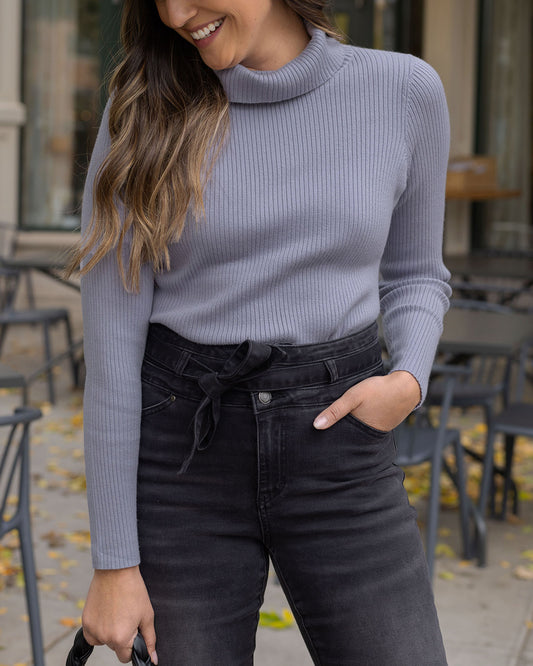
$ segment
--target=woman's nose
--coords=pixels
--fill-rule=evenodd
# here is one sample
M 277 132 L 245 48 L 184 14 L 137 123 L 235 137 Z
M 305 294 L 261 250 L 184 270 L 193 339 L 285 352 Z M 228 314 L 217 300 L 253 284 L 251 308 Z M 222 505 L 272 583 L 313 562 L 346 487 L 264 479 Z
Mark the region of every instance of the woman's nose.
M 195 3 L 185 0 L 166 0 L 163 4 L 162 8 L 164 13 L 161 17 L 165 24 L 172 29 L 180 29 L 191 19 L 198 13 Z

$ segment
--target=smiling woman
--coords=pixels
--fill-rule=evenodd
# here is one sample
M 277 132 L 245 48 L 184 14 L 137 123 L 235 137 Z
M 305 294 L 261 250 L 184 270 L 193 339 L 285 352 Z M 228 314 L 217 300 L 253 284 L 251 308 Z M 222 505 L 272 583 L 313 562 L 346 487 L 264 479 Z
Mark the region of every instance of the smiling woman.
M 216 70 L 225 69 L 240 64 L 252 69 L 267 70 L 277 69 L 296 57 L 310 40 L 299 16 L 282 0 L 254 0 L 253 4 L 246 0 L 239 0 L 231 3 L 226 0 L 215 0 L 195 5 L 187 5 L 175 0 L 157 0 L 157 6 L 162 22 L 199 48 L 202 59 L 210 67 Z M 218 20 L 218 30 L 214 25 Z
M 130 659 L 133 639 L 140 629 L 154 661 L 170 666 L 252 665 L 255 633 L 270 560 L 274 565 L 315 664 L 446 665 L 421 538 L 395 462 L 394 428 L 423 400 L 449 294 L 441 247 L 449 126 L 442 85 L 433 69 L 414 57 L 342 45 L 325 16 L 325 0 L 125 0 L 123 19 L 124 59 L 116 71 L 87 177 L 82 216 L 81 281 L 87 375 L 84 418 L 87 483 L 95 570 L 83 615 L 84 633 L 91 643 L 109 644 L 123 663 Z M 384 373 L 376 322 L 381 308 L 392 371 Z

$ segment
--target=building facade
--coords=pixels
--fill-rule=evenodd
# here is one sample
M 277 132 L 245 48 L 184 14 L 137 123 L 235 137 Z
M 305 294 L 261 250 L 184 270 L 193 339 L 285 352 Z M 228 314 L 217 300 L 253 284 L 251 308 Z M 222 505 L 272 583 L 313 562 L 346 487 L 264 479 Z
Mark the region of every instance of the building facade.
M 496 155 L 501 185 L 520 189 L 521 196 L 512 201 L 496 202 L 473 209 L 470 203 L 448 201 L 446 217 L 446 251 L 460 254 L 474 247 L 510 247 L 529 238 L 531 226 L 532 81 L 531 60 L 532 48 L 533 2 L 529 0 L 336 0 L 333 4 L 335 20 L 350 41 L 362 46 L 405 51 L 424 58 L 440 73 L 447 94 L 452 126 L 451 156 L 481 153 Z M 117 52 L 121 0 L 0 0 L 0 189 L 0 221 L 19 229 L 18 237 L 34 244 L 72 242 L 79 220 L 79 207 L 86 167 L 106 92 L 106 78 Z

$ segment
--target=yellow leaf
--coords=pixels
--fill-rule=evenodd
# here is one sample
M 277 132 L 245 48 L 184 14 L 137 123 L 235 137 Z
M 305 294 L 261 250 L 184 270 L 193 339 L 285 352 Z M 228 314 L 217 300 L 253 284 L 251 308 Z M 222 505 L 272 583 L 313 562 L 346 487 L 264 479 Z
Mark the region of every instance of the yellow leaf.
M 83 427 L 83 411 L 78 412 L 78 413 L 71 417 L 70 421 L 72 426 L 79 428 Z
M 51 583 L 39 582 L 38 585 L 39 589 L 43 591 L 49 591 L 53 589 L 53 585 Z
M 500 562 L 500 566 L 505 569 L 506 569 L 510 568 L 511 564 L 509 561 L 503 560 L 501 561 Z
M 441 571 L 443 572 L 439 572 L 439 578 L 449 581 L 454 579 L 456 577 L 455 576 L 452 572 L 448 571 Z
M 293 625 L 294 619 L 291 613 L 288 609 L 284 609 L 280 617 L 276 612 L 262 611 L 260 613 L 260 618 L 259 622 L 260 626 L 267 627 L 273 629 L 284 629 Z
M 77 566 L 78 562 L 77 560 L 62 560 L 60 564 L 62 570 L 67 570 L 75 566 Z
M 521 557 L 528 560 L 533 561 L 533 550 L 526 550 L 521 553 Z
M 29 620 L 29 616 L 26 614 L 24 614 L 20 616 L 20 619 L 24 622 L 28 622 Z
M 2 615 L 6 614 L 7 611 L 7 607 L 1 607 L 0 610 L 0 615 Z
M 76 603 L 77 608 L 79 609 L 83 609 L 85 605 L 85 599 L 79 599 Z
M 435 556 L 443 556 L 453 558 L 456 556 L 452 548 L 448 545 L 443 543 L 438 543 L 435 549 Z
M 59 621 L 61 625 L 71 628 L 73 628 L 79 625 L 81 625 L 81 618 L 64 617 L 59 620 Z

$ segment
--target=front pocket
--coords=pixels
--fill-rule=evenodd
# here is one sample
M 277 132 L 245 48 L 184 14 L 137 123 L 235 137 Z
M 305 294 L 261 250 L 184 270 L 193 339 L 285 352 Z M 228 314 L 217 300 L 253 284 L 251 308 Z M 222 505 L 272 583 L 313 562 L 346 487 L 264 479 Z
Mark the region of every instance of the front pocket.
M 141 412 L 142 416 L 148 416 L 160 412 L 170 405 L 176 400 L 176 396 L 168 389 L 163 387 L 157 386 L 148 382 L 143 381 L 142 388 L 142 408 Z
M 368 434 L 370 434 L 377 438 L 381 438 L 385 437 L 393 431 L 386 431 L 375 428 L 374 427 L 359 419 L 350 413 L 348 413 L 344 418 L 346 419 L 361 430 Z

